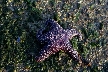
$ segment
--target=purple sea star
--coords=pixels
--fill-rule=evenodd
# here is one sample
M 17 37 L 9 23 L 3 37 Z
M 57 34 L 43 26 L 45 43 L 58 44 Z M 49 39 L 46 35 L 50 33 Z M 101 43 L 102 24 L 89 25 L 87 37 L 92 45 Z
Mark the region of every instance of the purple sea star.
M 62 50 L 67 53 L 67 54 L 71 56 L 71 58 L 78 62 L 81 61 L 81 57 L 80 57 L 78 52 L 74 49 L 73 50 L 71 43 L 70 45 L 70 40 L 75 36 L 77 35 L 78 36 L 82 39 L 82 37 L 81 33 L 77 31 L 74 29 L 66 29 L 66 30 L 61 27 L 57 22 L 51 19 L 50 19 L 48 20 L 47 20 L 45 24 L 46 24 L 45 28 L 38 31 L 37 36 L 36 34 L 37 39 L 41 42 L 39 43 L 46 45 L 40 50 L 42 51 L 40 51 L 38 56 L 36 56 L 36 61 L 39 62 L 43 61 L 51 55 L 54 54 L 59 51 Z M 88 61 L 87 64 L 89 64 Z

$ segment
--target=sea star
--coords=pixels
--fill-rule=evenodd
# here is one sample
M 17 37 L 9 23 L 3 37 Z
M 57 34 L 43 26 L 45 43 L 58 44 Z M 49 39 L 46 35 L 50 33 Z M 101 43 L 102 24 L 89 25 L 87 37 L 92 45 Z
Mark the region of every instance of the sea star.
M 44 27 L 44 29 L 39 30 L 36 36 L 38 40 L 39 40 L 41 44 L 46 45 L 40 50 L 42 51 L 40 51 L 38 56 L 36 56 L 36 61 L 39 62 L 43 61 L 51 55 L 54 54 L 59 51 L 62 50 L 72 57 L 73 60 L 74 58 L 74 60 L 79 62 L 80 61 L 83 59 L 80 57 L 78 52 L 74 49 L 73 49 L 71 44 L 70 41 L 74 36 L 79 36 L 82 40 L 82 36 L 81 33 L 77 31 L 74 29 L 64 29 L 55 21 L 51 19 L 50 19 L 48 20 L 47 20 L 45 24 L 47 25 Z M 88 65 L 88 62 L 87 63 Z

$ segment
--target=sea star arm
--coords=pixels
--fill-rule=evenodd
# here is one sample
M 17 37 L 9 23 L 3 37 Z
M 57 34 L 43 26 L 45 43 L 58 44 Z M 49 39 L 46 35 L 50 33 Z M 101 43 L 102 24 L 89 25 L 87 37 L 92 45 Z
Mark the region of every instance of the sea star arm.
M 54 32 L 57 33 L 57 31 L 62 30 L 62 28 L 57 22 L 52 19 L 48 19 L 50 20 L 47 20 L 45 24 L 46 26 L 42 29 L 39 30 L 36 36 L 38 40 L 42 43 L 46 42 L 47 40 L 48 42 L 49 36 L 50 35 L 52 35 L 50 34 Z M 48 30 L 47 31 L 47 29 L 48 29 Z
M 72 45 L 70 43 L 66 43 L 64 48 L 62 50 L 68 54 L 72 59 L 78 62 L 80 61 L 79 54 L 73 47 L 72 49 Z
M 36 61 L 38 62 L 42 62 L 43 61 L 51 55 L 54 54 L 59 51 L 59 49 L 55 47 L 54 48 L 51 44 L 47 44 L 49 45 L 44 46 L 44 48 L 40 51 L 38 56 L 36 56 Z
M 89 61 L 88 61 L 81 56 L 75 49 L 73 49 L 71 44 L 69 42 L 68 44 L 67 42 L 66 47 L 63 48 L 63 51 L 67 53 L 73 60 L 78 62 L 84 65 L 90 66 L 90 65 Z
M 50 26 L 52 28 L 50 29 L 55 29 L 60 30 L 58 29 L 63 29 L 55 20 L 51 19 L 47 20 L 45 24 L 47 25 L 45 26 Z
M 65 32 L 66 32 L 68 37 L 70 40 L 75 36 L 79 36 L 79 37 L 82 41 L 82 37 L 81 33 L 74 29 L 66 29 Z

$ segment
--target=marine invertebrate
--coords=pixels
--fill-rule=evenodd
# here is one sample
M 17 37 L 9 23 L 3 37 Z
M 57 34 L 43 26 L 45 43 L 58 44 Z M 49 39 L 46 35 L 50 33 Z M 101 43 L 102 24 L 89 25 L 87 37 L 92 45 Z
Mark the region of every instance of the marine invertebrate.
M 37 55 L 36 57 L 36 61 L 39 62 L 43 61 L 44 60 L 50 56 L 51 55 L 56 53 L 61 50 L 62 50 L 68 54 L 71 58 L 78 62 L 81 62 L 87 65 L 90 63 L 88 62 L 81 57 L 77 51 L 77 49 L 76 51 L 73 47 L 72 49 L 72 45 L 71 45 L 69 40 L 70 40 L 75 36 L 79 36 L 82 40 L 82 36 L 81 33 L 74 29 L 66 29 L 66 30 L 61 27 L 57 22 L 51 19 L 50 19 L 48 20 L 47 20 L 45 24 L 47 25 L 43 28 L 45 29 L 40 29 L 37 34 L 36 36 L 38 40 L 39 40 L 41 44 L 44 44 L 44 46 L 39 53 L 38 57 Z

